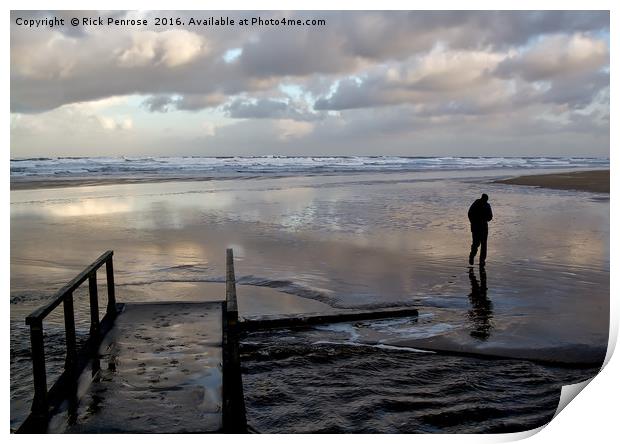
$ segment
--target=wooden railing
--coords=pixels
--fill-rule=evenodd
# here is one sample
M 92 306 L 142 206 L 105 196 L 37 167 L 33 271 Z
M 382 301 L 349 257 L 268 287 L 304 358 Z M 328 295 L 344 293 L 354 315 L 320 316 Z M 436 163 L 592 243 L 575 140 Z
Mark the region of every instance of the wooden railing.
M 39 431 L 46 426 L 50 413 L 50 408 L 56 407 L 66 398 L 69 390 L 75 389 L 78 377 L 91 358 L 96 357 L 98 347 L 104 334 L 108 330 L 117 314 L 119 308 L 116 304 L 113 265 L 113 251 L 107 251 L 72 280 L 59 290 L 48 303 L 31 313 L 26 319 L 26 324 L 30 327 L 31 353 L 33 373 L 34 395 L 30 415 L 20 428 L 24 431 Z M 64 370 L 48 392 L 47 385 L 43 323 L 44 319 L 62 303 L 63 304 L 66 351 Z M 88 279 L 90 310 L 90 328 L 88 340 L 78 351 L 76 337 L 74 303 L 74 291 Z M 106 313 L 103 318 L 99 320 L 99 304 L 97 286 L 97 272 L 105 263 L 108 299 Z M 98 360 L 94 359 L 92 364 L 94 373 L 98 370 Z
M 16 432 L 21 433 L 46 433 L 50 416 L 61 407 L 65 401 L 69 401 L 69 423 L 77 404 L 77 380 L 86 367 L 90 363 L 94 375 L 99 371 L 99 357 L 97 352 L 102 339 L 112 326 L 113 322 L 123 305 L 116 303 L 114 285 L 112 251 L 107 251 L 60 290 L 56 294 L 46 305 L 36 310 L 26 318 L 26 324 L 30 326 L 34 392 L 31 414 Z M 247 428 L 239 352 L 239 325 L 234 266 L 232 248 L 226 251 L 226 300 L 222 302 L 223 326 L 223 431 L 229 433 L 247 433 Z M 47 381 L 43 327 L 43 320 L 61 304 L 63 304 L 65 333 L 66 337 L 66 355 L 64 371 L 51 388 L 47 391 Z M 90 310 L 90 333 L 84 345 L 78 348 L 76 338 L 74 304 L 74 291 L 88 279 Z M 97 288 L 97 272 L 105 263 L 106 269 L 108 300 L 106 312 L 103 318 L 99 320 L 99 304 Z

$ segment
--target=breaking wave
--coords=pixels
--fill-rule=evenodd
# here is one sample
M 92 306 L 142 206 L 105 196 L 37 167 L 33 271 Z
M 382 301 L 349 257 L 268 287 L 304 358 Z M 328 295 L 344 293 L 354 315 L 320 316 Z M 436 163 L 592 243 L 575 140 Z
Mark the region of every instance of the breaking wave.
M 135 179 L 146 178 L 168 178 L 199 177 L 203 178 L 259 176 L 338 174 L 345 173 L 429 171 L 444 170 L 526 169 L 555 168 L 598 168 L 609 167 L 609 158 L 569 157 L 408 157 L 386 156 L 299 157 L 277 156 L 257 157 L 70 157 L 11 159 L 10 171 L 11 179 L 46 178 L 113 178 L 130 177 Z

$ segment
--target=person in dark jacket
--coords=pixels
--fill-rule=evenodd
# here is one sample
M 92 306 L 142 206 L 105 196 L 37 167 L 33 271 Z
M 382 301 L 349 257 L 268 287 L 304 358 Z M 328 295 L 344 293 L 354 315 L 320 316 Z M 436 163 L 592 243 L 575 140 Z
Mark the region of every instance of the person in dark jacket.
M 480 246 L 479 266 L 485 266 L 487 250 L 488 223 L 493 217 L 491 207 L 488 201 L 488 194 L 482 194 L 481 198 L 474 201 L 470 207 L 468 213 L 468 217 L 471 225 L 472 239 L 471 251 L 469 258 L 469 264 L 473 265 L 478 248 Z

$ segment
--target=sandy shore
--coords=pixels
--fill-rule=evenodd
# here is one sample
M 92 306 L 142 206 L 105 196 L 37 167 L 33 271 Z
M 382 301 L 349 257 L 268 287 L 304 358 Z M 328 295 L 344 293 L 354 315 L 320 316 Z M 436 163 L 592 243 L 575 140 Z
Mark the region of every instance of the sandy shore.
M 494 181 L 500 183 L 516 185 L 535 186 L 555 189 L 584 191 L 606 193 L 610 192 L 610 170 L 598 170 L 594 171 L 584 171 L 565 173 L 550 174 L 521 176 L 513 178 Z
M 79 178 L 81 177 L 66 179 L 40 179 L 18 180 L 12 179 L 10 185 L 10 190 L 23 190 L 72 187 L 97 186 L 106 185 L 153 183 L 169 182 L 180 181 L 206 181 L 213 180 L 213 177 L 172 177 L 148 177 L 132 178 L 122 177 L 100 178 Z

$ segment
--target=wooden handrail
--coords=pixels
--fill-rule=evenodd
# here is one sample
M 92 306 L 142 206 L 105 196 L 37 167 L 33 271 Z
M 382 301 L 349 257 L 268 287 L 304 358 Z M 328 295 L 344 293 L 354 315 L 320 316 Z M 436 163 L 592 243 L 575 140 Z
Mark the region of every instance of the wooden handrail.
M 76 289 L 105 263 L 112 260 L 113 251 L 109 249 L 68 283 L 56 292 L 55 296 L 51 299 L 49 303 L 33 311 L 26 319 L 26 324 L 30 325 L 34 322 L 40 322 L 52 312 L 56 307 L 62 303 L 66 295 L 73 292 Z
M 109 328 L 118 311 L 115 296 L 113 268 L 113 251 L 109 250 L 103 254 L 73 279 L 59 290 L 49 302 L 31 313 L 25 320 L 30 329 L 34 393 L 30 415 L 18 430 L 32 433 L 44 431 L 50 414 L 50 405 L 57 407 L 69 390 L 74 390 L 80 373 L 90 359 L 96 356 L 97 349 L 102 337 Z M 46 372 L 43 321 L 61 303 L 63 304 L 66 353 L 64 370 L 52 387 L 47 391 L 47 376 Z M 82 349 L 77 350 L 73 293 L 85 280 L 89 280 L 90 328 L 89 337 Z M 108 302 L 105 317 L 100 321 L 97 285 L 97 272 L 105 263 L 106 267 Z M 98 360 L 94 358 L 92 367 L 94 372 L 99 369 Z

